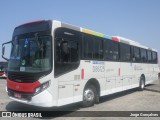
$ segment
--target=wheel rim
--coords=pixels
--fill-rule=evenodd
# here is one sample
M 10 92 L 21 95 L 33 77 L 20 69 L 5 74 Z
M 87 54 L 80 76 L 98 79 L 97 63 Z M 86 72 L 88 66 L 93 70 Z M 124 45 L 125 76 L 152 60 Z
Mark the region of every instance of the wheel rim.
M 94 92 L 90 89 L 88 89 L 84 91 L 84 100 L 87 101 L 93 101 L 94 99 Z

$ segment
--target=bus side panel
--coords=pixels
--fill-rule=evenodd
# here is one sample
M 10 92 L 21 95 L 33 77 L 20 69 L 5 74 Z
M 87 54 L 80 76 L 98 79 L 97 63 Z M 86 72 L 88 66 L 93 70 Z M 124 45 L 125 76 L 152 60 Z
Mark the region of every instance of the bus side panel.
M 132 88 L 132 81 L 134 80 L 133 77 L 134 79 L 133 74 L 133 64 L 128 62 L 121 62 L 120 73 L 120 74 L 122 78 L 121 79 L 123 83 L 123 90 L 126 90 Z
M 105 95 L 105 83 L 104 85 L 105 81 L 105 62 L 103 61 L 99 61 L 93 60 L 95 61 L 91 60 L 83 60 L 85 61 L 81 61 L 82 65 L 81 69 L 85 70 L 84 71 L 84 81 L 89 81 L 87 80 L 95 79 L 99 82 L 100 86 L 100 91 L 101 91 L 100 93 L 101 97 L 103 95 Z
M 105 80 L 106 90 L 106 94 L 105 92 L 106 96 L 108 94 L 114 93 L 118 91 L 121 91 L 122 89 L 122 81 L 120 79 L 120 70 L 119 72 L 120 68 L 120 63 L 118 62 L 112 62 L 109 61 L 105 62 L 105 74 L 106 82 Z
M 80 101 L 82 101 L 82 95 L 83 91 L 84 81 L 81 80 L 81 74 L 80 76 L 81 72 L 80 67 L 78 68 L 77 69 L 72 71 L 60 76 L 61 77 L 56 78 L 58 79 L 58 106 L 59 106 L 72 103 Z
M 159 70 L 158 64 L 153 64 L 153 76 L 152 81 L 157 80 L 158 80 L 158 76 Z

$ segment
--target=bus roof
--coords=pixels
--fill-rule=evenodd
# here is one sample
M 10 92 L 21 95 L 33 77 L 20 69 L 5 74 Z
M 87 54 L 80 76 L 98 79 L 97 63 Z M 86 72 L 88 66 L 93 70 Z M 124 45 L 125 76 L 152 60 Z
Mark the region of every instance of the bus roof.
M 156 51 L 157 53 L 157 50 L 150 48 L 140 44 L 140 43 L 130 39 L 124 37 L 118 36 L 112 36 L 106 35 L 102 33 L 98 32 L 88 29 L 82 27 L 78 27 L 70 24 L 55 20 L 52 21 L 60 22 L 62 26 L 62 27 L 66 27 L 72 29 L 85 33 L 100 37 L 105 38 L 119 42 L 125 43 L 128 44 L 139 47 L 146 49 L 153 50 L 151 51 Z
M 127 38 L 118 36 L 112 36 L 106 35 L 102 33 L 98 32 L 88 29 L 81 27 L 75 26 L 70 24 L 55 20 L 52 20 L 52 22 L 57 22 L 55 23 L 61 24 L 62 27 L 70 28 L 71 29 L 85 33 L 100 37 L 105 38 L 119 42 L 120 42 L 136 46 L 141 47 L 147 49 L 154 50 L 152 51 L 157 51 L 157 50 L 149 48 L 149 47 L 144 46 L 137 42 Z M 22 24 L 23 25 L 29 23 L 43 21 L 44 21 L 46 20 L 35 20 L 37 21 L 33 21 Z M 48 21 L 47 19 L 46 22 L 47 21 Z

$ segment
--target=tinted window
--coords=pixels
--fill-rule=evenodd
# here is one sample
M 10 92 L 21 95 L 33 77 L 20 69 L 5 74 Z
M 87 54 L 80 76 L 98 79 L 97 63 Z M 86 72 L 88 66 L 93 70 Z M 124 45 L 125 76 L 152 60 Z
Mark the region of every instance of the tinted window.
M 120 60 L 123 61 L 130 61 L 131 56 L 130 47 L 130 46 L 126 44 L 120 43 Z
M 94 36 L 92 36 L 87 34 L 83 34 L 83 47 L 84 45 L 83 49 L 84 53 L 84 58 L 87 59 L 103 59 L 103 40 L 101 38 Z
M 148 62 L 151 63 L 152 61 L 152 56 L 151 51 L 147 51 Z
M 55 76 L 68 72 L 78 67 L 79 63 L 79 47 L 78 47 L 79 45 L 80 33 L 76 31 L 65 28 L 58 28 L 55 32 L 55 39 L 56 43 L 55 48 Z
M 133 47 L 133 59 L 132 57 L 133 61 L 134 62 L 140 62 L 140 49 L 137 47 Z
M 104 48 L 105 56 L 106 61 L 107 60 L 111 60 L 115 61 L 119 60 L 119 53 L 118 46 L 118 42 L 113 41 L 109 40 L 105 40 Z
M 93 40 L 92 36 L 86 35 L 84 35 L 83 40 L 84 45 L 83 43 L 84 49 L 84 58 L 91 59 L 93 58 L 93 42 L 92 38 Z
M 93 58 L 96 59 L 103 59 L 103 41 L 97 37 L 94 37 L 94 53 Z
M 51 30 L 51 25 L 50 21 L 40 21 L 38 22 L 33 22 L 19 26 L 15 28 L 13 35 L 14 36 L 26 33 L 28 33 L 40 31 L 46 31 Z
M 147 57 L 146 50 L 145 49 L 141 49 L 141 61 L 143 62 L 147 62 Z
M 152 61 L 153 63 L 157 63 L 157 53 L 156 52 L 152 52 Z
M 35 73 L 46 72 L 51 70 L 52 64 L 52 54 L 51 37 L 49 36 L 40 36 L 36 38 L 34 37 L 19 39 L 18 38 L 12 41 L 12 48 L 8 67 L 8 71 L 17 72 L 22 72 Z

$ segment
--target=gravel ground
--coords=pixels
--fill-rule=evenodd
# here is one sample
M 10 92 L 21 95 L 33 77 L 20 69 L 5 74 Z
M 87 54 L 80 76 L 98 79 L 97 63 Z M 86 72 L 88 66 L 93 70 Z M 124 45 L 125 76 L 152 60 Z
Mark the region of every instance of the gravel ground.
M 87 120 L 98 120 L 96 119 L 103 120 L 107 120 L 105 119 L 114 120 L 126 120 L 130 119 L 135 120 L 139 119 L 142 120 L 158 120 L 160 116 L 160 112 L 158 112 L 159 117 L 158 118 L 154 117 L 149 118 L 145 117 L 134 118 L 126 117 L 83 117 L 83 113 L 81 117 L 64 117 L 71 114 L 77 113 L 77 111 L 83 112 L 86 111 L 85 114 L 90 114 L 92 115 L 96 113 L 90 111 L 92 111 L 140 111 L 160 111 L 160 81 L 158 80 L 154 82 L 151 84 L 147 85 L 144 91 L 139 91 L 136 89 L 134 89 L 111 95 L 106 96 L 101 98 L 100 103 L 88 108 L 81 108 L 79 103 L 78 103 L 57 108 L 44 108 L 27 105 L 10 100 L 7 95 L 5 91 L 6 84 L 6 80 L 4 79 L 0 79 L 0 89 L 1 87 L 0 94 L 0 111 L 48 111 L 54 114 L 55 112 L 53 111 L 66 111 L 70 110 L 75 112 L 70 112 L 63 114 L 65 113 L 60 114 L 60 117 L 53 118 L 44 118 L 47 119 L 68 120 L 80 120 L 78 119 Z M 43 119 L 41 118 L 2 118 L 5 119 L 14 119 L 19 120 L 38 119 Z M 115 115 L 119 113 L 115 112 Z

